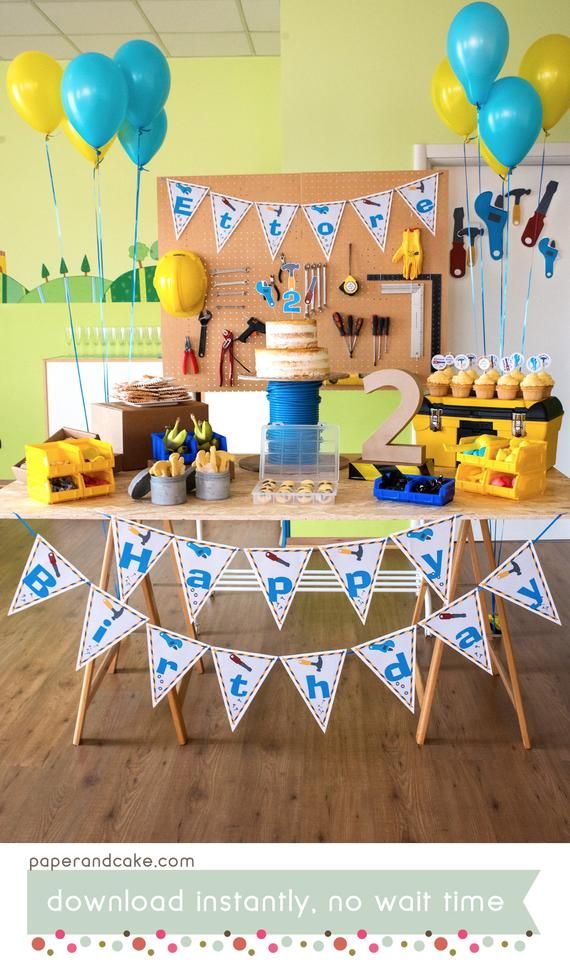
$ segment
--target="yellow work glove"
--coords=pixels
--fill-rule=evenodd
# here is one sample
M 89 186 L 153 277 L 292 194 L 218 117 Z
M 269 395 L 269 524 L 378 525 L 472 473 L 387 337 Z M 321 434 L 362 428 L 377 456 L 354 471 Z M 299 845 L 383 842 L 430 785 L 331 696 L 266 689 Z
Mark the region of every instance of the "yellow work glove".
M 422 273 L 423 259 L 423 253 L 421 245 L 420 232 L 420 228 L 414 229 L 406 229 L 403 231 L 402 244 L 393 256 L 392 260 L 393 264 L 400 260 L 403 260 L 402 273 L 403 278 L 410 280 L 414 280 Z

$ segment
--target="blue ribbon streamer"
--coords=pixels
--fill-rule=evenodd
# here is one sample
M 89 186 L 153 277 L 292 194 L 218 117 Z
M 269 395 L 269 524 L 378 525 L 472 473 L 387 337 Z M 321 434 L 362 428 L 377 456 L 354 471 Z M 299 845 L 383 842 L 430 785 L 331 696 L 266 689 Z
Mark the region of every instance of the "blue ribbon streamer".
M 65 273 L 63 278 L 65 297 L 68 314 L 76 368 L 78 379 L 82 405 L 86 431 L 89 431 L 89 425 L 85 398 L 83 388 L 72 312 L 69 281 Z M 45 137 L 45 147 L 50 183 L 55 214 L 56 226 L 59 244 L 61 260 L 64 260 L 64 253 L 63 236 L 51 161 L 48 136 Z
M 104 270 L 103 247 L 102 202 L 99 168 L 102 158 L 98 152 L 98 159 L 93 171 L 93 179 L 95 210 L 97 261 L 99 306 L 99 316 L 103 353 L 103 386 L 105 403 L 109 401 L 109 385 L 108 362 L 109 355 L 108 340 L 106 336 L 104 313 Z
M 524 357 L 525 351 L 528 316 L 530 297 L 531 291 L 536 244 L 532 248 L 528 277 L 527 288 L 523 317 L 521 344 L 521 353 Z M 539 177 L 538 198 L 540 200 L 542 193 L 543 177 L 544 173 L 546 140 L 548 136 L 548 132 L 544 131 L 543 144 Z
M 510 182 L 511 170 L 509 169 L 507 176 L 507 190 L 506 194 L 507 202 L 506 215 L 507 213 L 506 231 L 505 254 L 504 283 L 501 293 L 500 335 L 499 358 L 504 357 L 505 347 L 507 316 L 508 282 L 509 268 L 509 250 L 510 228 Z
M 559 513 L 532 541 L 534 543 L 538 542 L 546 533 L 565 513 Z
M 20 516 L 17 512 L 13 512 L 14 516 L 18 519 L 35 539 L 38 535 L 38 533 Z
M 485 295 L 485 276 L 483 258 L 483 246 L 482 235 L 479 235 L 479 264 L 481 292 L 482 326 L 483 354 L 487 354 L 486 341 Z M 482 192 L 481 165 L 481 140 L 479 124 L 479 107 L 477 107 L 477 134 L 478 156 L 478 190 L 480 195 Z
M 136 183 L 135 206 L 132 270 L 131 297 L 130 329 L 129 340 L 129 362 L 132 362 L 134 347 L 135 296 L 136 292 L 136 249 L 138 241 L 139 217 L 140 192 L 141 182 L 141 173 L 143 169 L 140 163 L 140 145 L 142 129 L 139 129 L 137 137 L 137 164 Z
M 477 353 L 477 314 L 473 265 L 472 261 L 472 257 L 469 257 L 469 265 L 472 303 L 472 316 L 474 341 L 473 350 Z M 470 199 L 468 181 L 467 165 L 466 140 L 463 141 L 463 159 L 466 203 L 467 221 L 468 226 L 471 226 L 470 203 Z M 470 249 L 471 251 L 470 239 L 468 238 Z

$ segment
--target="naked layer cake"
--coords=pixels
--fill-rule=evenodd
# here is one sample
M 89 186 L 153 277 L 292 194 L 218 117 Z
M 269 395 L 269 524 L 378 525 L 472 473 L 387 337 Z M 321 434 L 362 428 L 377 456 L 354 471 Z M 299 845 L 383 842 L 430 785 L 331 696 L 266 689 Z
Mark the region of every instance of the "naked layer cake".
M 325 379 L 330 373 L 330 366 L 328 349 L 318 347 L 316 323 L 305 319 L 297 321 L 266 321 L 266 347 L 255 351 L 257 377 L 275 379 Z

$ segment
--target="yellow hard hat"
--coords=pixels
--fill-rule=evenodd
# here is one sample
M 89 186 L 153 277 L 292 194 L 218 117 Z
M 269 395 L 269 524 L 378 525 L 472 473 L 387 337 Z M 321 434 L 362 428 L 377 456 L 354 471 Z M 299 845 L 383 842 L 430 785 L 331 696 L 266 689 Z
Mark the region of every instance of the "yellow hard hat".
M 154 286 L 162 306 L 167 313 L 174 316 L 192 316 L 199 315 L 204 306 L 208 281 L 206 269 L 200 257 L 193 252 L 177 250 L 165 253 L 158 261 L 154 277 Z

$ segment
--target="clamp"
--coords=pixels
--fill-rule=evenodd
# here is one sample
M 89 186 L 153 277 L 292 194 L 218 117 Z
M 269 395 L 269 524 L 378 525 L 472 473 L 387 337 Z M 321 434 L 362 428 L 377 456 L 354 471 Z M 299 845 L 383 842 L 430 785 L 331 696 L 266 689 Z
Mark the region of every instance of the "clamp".
M 224 367 L 225 357 L 229 356 L 229 385 L 232 386 L 234 379 L 234 361 L 232 347 L 234 338 L 232 330 L 227 329 L 223 329 L 222 334 L 222 344 L 220 353 L 219 368 L 219 386 L 223 388 L 225 378 Z
M 193 374 L 198 374 L 199 370 L 198 362 L 194 351 L 191 344 L 191 340 L 189 335 L 185 336 L 183 359 L 182 364 L 182 373 L 187 376 L 188 372 L 188 368 L 190 368 Z

